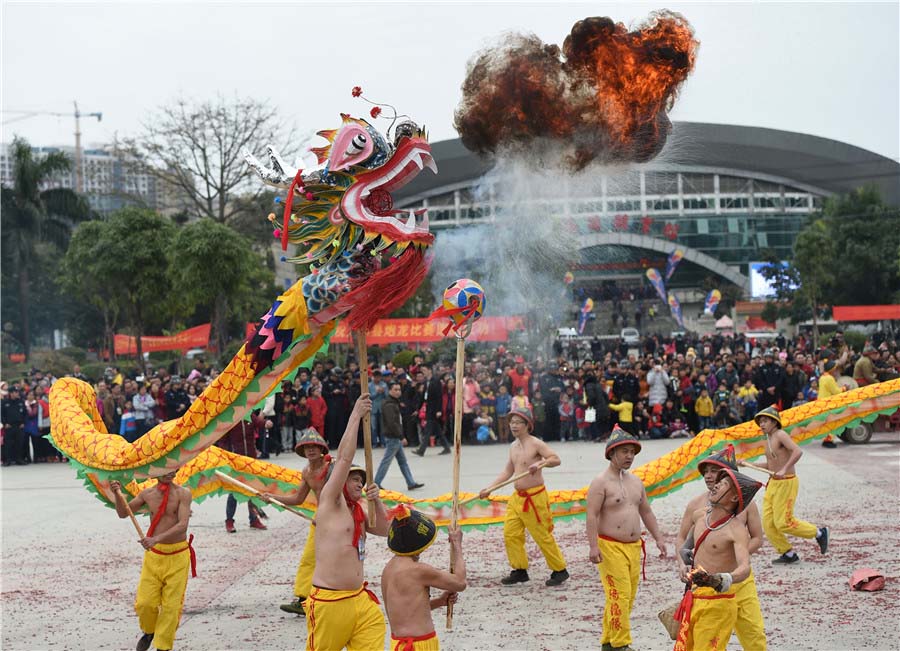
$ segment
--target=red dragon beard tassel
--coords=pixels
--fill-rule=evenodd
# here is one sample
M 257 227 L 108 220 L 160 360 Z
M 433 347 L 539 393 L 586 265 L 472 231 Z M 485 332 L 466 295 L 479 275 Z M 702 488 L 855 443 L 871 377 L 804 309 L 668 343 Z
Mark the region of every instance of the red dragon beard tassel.
M 340 300 L 342 304 L 353 305 L 346 317 L 346 322 L 352 330 L 369 331 L 381 317 L 385 317 L 401 306 L 413 295 L 428 273 L 433 257 L 416 247 L 410 246 L 406 252 L 388 266 L 378 271 L 353 289 Z

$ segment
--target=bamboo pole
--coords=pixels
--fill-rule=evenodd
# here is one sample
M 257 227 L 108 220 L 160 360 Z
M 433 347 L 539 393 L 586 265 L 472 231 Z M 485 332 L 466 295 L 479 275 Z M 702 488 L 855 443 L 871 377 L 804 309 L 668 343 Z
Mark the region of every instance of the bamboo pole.
M 252 494 L 261 497 L 261 492 L 235 478 L 215 469 L 215 473 L 219 478 Z M 295 509 L 290 506 L 285 504 L 274 498 L 270 498 L 265 501 L 272 503 L 309 521 L 312 522 L 313 518 L 299 510 Z
M 775 476 L 775 472 L 767 468 L 761 467 L 746 461 L 740 461 L 739 464 L 741 466 L 750 468 L 767 474 L 771 476 Z
M 128 502 L 123 495 L 120 490 L 116 490 L 115 493 L 118 497 L 122 499 L 126 510 L 130 519 L 136 530 L 139 535 L 140 539 L 142 540 L 146 537 L 142 528 L 136 519 L 132 511 Z
M 465 374 L 464 368 L 465 362 L 465 339 L 457 333 L 456 368 L 456 377 L 454 411 L 454 441 L 452 503 L 450 523 L 450 529 L 455 530 L 458 525 L 459 509 L 459 487 L 461 452 L 461 441 L 463 406 L 463 394 Z M 453 621 L 453 603 L 447 603 L 446 630 L 451 630 Z M 454 573 L 453 559 L 451 554 L 450 572 Z
M 354 331 L 360 374 L 360 381 L 361 395 L 368 394 L 368 359 L 366 337 L 365 331 Z M 366 413 L 363 419 L 363 432 L 365 456 L 365 466 L 367 478 L 367 487 L 374 481 L 371 432 L 371 413 Z M 368 500 L 368 520 L 370 528 L 376 525 L 376 506 L 374 500 Z
M 531 471 L 525 471 L 511 477 L 508 479 L 488 487 L 488 492 L 491 493 L 498 489 L 515 482 L 531 474 Z M 477 495 L 476 496 L 469 498 L 461 503 L 460 506 L 464 506 L 480 498 Z M 540 468 L 545 467 L 546 461 L 542 461 L 538 464 Z

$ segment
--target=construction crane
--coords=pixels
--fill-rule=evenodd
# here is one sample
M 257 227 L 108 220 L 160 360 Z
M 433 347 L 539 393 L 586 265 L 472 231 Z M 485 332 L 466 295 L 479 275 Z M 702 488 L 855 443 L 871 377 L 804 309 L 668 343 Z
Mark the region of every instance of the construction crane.
M 75 153 L 76 191 L 80 193 L 84 193 L 84 182 L 83 155 L 81 145 L 81 140 L 80 117 L 96 117 L 98 122 L 102 121 L 102 112 L 81 113 L 78 106 L 77 101 L 73 101 L 74 107 L 74 114 L 56 112 L 42 111 L 1 111 L 6 114 L 20 114 L 19 116 L 3 121 L 4 125 L 37 116 L 48 115 L 60 117 L 67 117 L 74 115 L 75 121 Z

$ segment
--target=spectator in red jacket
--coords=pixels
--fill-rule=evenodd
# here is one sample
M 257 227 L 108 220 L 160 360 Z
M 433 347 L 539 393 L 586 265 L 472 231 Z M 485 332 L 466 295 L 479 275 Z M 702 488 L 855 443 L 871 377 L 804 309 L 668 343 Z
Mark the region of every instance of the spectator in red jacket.
M 307 400 L 311 425 L 320 435 L 324 437 L 325 427 L 325 419 L 328 409 L 327 405 L 322 395 L 322 389 L 321 384 L 311 388 L 311 393 Z

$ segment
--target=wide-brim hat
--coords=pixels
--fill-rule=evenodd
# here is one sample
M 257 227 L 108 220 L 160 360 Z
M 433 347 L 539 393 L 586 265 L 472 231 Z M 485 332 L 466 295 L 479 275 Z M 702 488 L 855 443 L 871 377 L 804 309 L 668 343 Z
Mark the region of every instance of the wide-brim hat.
M 353 463 L 348 471 L 348 476 L 354 472 L 358 472 L 362 474 L 363 478 L 363 484 L 365 485 L 367 482 L 367 474 L 366 469 Z M 331 477 L 335 467 L 335 463 L 332 462 L 328 464 L 326 475 L 326 481 L 328 481 Z
M 367 473 L 365 468 L 354 464 L 350 468 L 348 472 L 348 479 L 351 473 L 357 472 L 362 474 L 363 478 L 363 484 L 365 485 L 367 482 Z
M 303 446 L 310 445 L 317 445 L 324 449 L 324 453 L 329 453 L 329 447 L 326 441 L 318 432 L 315 428 L 310 427 L 305 429 L 300 432 L 300 437 L 294 448 L 295 452 L 302 457 L 307 457 Z
M 726 468 L 737 471 L 737 462 L 733 444 L 728 444 L 723 450 L 699 462 L 697 468 L 702 476 L 704 473 L 704 466 L 708 464 L 716 466 L 720 468 Z
M 605 447 L 605 456 L 608 461 L 611 458 L 612 452 L 615 448 L 626 444 L 635 445 L 639 453 L 641 450 L 641 443 L 638 439 L 617 425 L 615 425 Z
M 389 512 L 391 519 L 387 536 L 388 546 L 393 553 L 400 556 L 413 556 L 421 554 L 436 540 L 437 527 L 432 520 L 422 513 L 404 504 L 400 504 Z
M 782 426 L 782 421 L 779 412 L 773 406 L 769 406 L 762 410 L 757 413 L 754 417 L 754 421 L 759 425 L 759 419 L 764 416 L 771 418 L 777 422 L 779 428 L 783 427 Z
M 527 407 L 517 407 L 510 410 L 509 415 L 510 419 L 513 416 L 518 416 L 524 419 L 527 423 L 529 431 L 533 431 L 533 414 L 531 409 Z
M 736 515 L 742 512 L 750 503 L 757 492 L 763 485 L 750 477 L 730 468 L 724 468 L 719 471 L 717 478 L 720 481 L 723 477 L 727 475 L 737 489 L 738 499 L 738 507 L 735 512 Z

